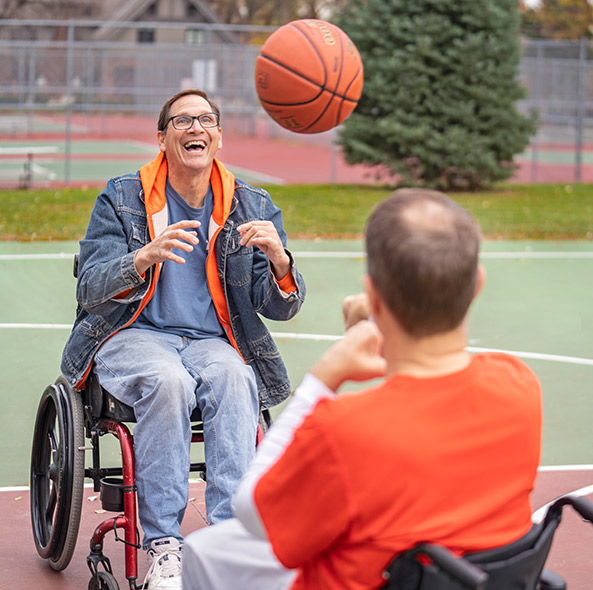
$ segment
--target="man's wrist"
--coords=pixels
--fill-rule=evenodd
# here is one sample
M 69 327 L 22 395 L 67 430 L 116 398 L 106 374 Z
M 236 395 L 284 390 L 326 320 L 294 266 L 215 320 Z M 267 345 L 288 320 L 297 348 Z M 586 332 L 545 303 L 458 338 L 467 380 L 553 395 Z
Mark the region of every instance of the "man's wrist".
M 289 256 L 284 251 L 284 259 L 279 262 L 271 262 L 272 267 L 274 275 L 277 281 L 281 281 L 290 272 L 291 264 L 291 260 Z
M 315 364 L 309 372 L 327 387 L 333 391 L 336 392 L 346 379 L 341 369 L 339 364 L 328 358 L 326 353 Z
M 142 277 L 151 265 L 147 261 L 142 248 L 135 252 L 134 259 L 134 265 L 137 273 Z

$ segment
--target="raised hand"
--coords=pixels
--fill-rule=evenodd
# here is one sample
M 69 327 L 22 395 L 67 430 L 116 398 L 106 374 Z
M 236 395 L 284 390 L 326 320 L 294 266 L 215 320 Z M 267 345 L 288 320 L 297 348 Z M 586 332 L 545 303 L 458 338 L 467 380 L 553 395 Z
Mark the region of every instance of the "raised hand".
M 335 392 L 346 381 L 363 381 L 384 376 L 387 370 L 387 363 L 382 354 L 383 338 L 375 323 L 369 321 L 361 320 L 348 330 L 341 339 L 331 346 L 322 356 L 310 372 Z
M 180 256 L 174 253 L 172 249 L 179 249 L 190 253 L 199 242 L 196 231 L 187 231 L 191 228 L 196 228 L 200 226 L 200 222 L 193 220 L 183 220 L 165 228 L 156 238 L 137 251 L 134 260 L 137 272 L 141 275 L 152 265 L 169 260 L 183 265 L 186 261 Z
M 282 242 L 274 225 L 271 221 L 263 220 L 257 220 L 243 224 L 237 228 L 241 236 L 240 244 L 249 247 L 257 246 L 269 259 L 272 264 L 276 278 L 279 279 L 283 278 L 290 270 L 290 260 L 284 249 Z

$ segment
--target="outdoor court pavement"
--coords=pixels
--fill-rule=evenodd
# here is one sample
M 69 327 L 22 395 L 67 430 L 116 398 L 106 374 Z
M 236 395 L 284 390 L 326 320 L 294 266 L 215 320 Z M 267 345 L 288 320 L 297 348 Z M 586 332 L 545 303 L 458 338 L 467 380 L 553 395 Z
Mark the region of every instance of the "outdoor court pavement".
M 593 476 L 590 424 L 592 405 L 590 385 L 593 381 L 593 313 L 590 303 L 593 290 L 593 245 L 589 242 L 486 242 L 482 257 L 488 273 L 488 283 L 474 307 L 470 327 L 470 349 L 500 349 L 514 352 L 530 364 L 542 380 L 545 415 L 542 466 L 533 496 L 534 509 L 571 490 L 590 495 Z M 59 357 L 74 315 L 74 280 L 71 273 L 72 256 L 77 250 L 77 243 L 0 243 L 0 363 L 4 384 L 0 390 L 3 411 L 0 415 L 0 506 L 3 516 L 0 528 L 0 590 L 18 590 L 33 587 L 73 590 L 87 587 L 89 574 L 85 561 L 91 532 L 106 515 L 98 513 L 97 501 L 85 499 L 78 545 L 72 564 L 60 574 L 51 571 L 34 551 L 28 509 L 28 471 L 33 422 L 38 401 L 44 388 L 58 376 Z M 308 301 L 299 316 L 287 324 L 270 323 L 295 386 L 311 364 L 341 332 L 340 301 L 346 295 L 360 290 L 364 264 L 360 242 L 315 240 L 290 242 L 309 287 Z M 372 183 L 375 177 L 362 167 L 348 167 L 327 141 L 294 142 L 281 137 L 269 139 L 226 133 L 221 159 L 246 180 L 258 183 Z M 97 140 L 81 118 L 72 147 L 71 179 L 73 184 L 103 184 L 109 176 L 135 170 L 157 153 L 152 131 L 134 140 L 117 138 Z M 593 530 L 567 511 L 548 564 L 567 578 L 569 590 L 590 589 L 593 570 L 590 558 Z M 571 182 L 575 174 L 565 153 L 549 162 L 539 162 L 535 171 L 538 181 Z M 185 533 L 203 525 L 203 484 L 193 482 L 184 528 Z M 123 577 L 123 550 L 110 538 L 105 545 L 122 589 L 128 587 Z M 64 173 L 63 144 L 55 158 L 40 161 L 40 165 L 55 171 L 58 181 Z M 515 179 L 524 183 L 534 177 L 530 154 L 525 155 Z M 105 461 L 119 461 L 115 444 L 106 447 Z M 37 145 L 56 145 L 55 134 L 38 138 Z M 585 158 L 583 181 L 593 180 L 593 168 Z M 123 126 L 131 121 L 107 121 L 107 125 Z M 140 577 L 147 567 L 140 558 Z M 86 498 L 96 495 L 87 489 Z
M 576 491 L 589 496 L 593 482 L 590 419 L 593 402 L 589 391 L 593 376 L 593 315 L 590 304 L 593 287 L 593 245 L 588 242 L 495 242 L 485 242 L 482 257 L 489 277 L 486 286 L 474 307 L 470 327 L 470 349 L 501 349 L 516 353 L 536 371 L 543 384 L 545 416 L 542 467 L 533 496 L 533 508 L 539 508 L 561 493 Z M 77 251 L 77 243 L 0 243 L 0 341 L 3 353 L 0 362 L 4 383 L 1 391 L 0 438 L 2 461 L 0 468 L 0 504 L 3 516 L 0 532 L 0 589 L 19 590 L 32 587 L 72 589 L 85 588 L 89 577 L 85 561 L 91 532 L 106 515 L 97 513 L 97 503 L 85 499 L 80 537 L 73 562 L 61 575 L 50 571 L 34 550 L 30 529 L 27 491 L 30 446 L 36 406 L 44 388 L 57 377 L 61 350 L 74 316 L 74 280 L 71 273 L 72 255 Z M 300 315 L 288 323 L 269 323 L 288 366 L 293 385 L 297 385 L 309 366 L 342 331 L 339 304 L 344 295 L 360 291 L 364 260 L 359 241 L 291 240 L 289 244 L 308 283 L 309 297 Z M 593 540 L 593 529 L 567 511 L 548 565 L 568 578 L 570 590 L 590 588 L 593 570 L 589 556 Z M 193 484 L 184 531 L 203 526 L 203 485 Z M 127 587 L 123 578 L 123 549 L 111 539 L 106 546 L 122 588 Z M 117 461 L 117 448 L 106 453 L 107 460 Z M 141 558 L 141 577 L 146 568 Z

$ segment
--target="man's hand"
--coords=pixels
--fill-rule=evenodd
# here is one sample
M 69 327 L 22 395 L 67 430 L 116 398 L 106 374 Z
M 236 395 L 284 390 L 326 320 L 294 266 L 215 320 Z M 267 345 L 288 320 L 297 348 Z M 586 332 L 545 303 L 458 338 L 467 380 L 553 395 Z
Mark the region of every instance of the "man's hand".
M 313 367 L 310 372 L 332 390 L 336 391 L 346 381 L 362 381 L 385 376 L 387 368 L 386 360 L 382 355 L 382 348 L 383 338 L 377 326 L 372 322 L 362 320 L 347 331 L 344 336 L 327 350 Z
M 165 228 L 156 238 L 144 246 L 136 252 L 134 260 L 138 274 L 143 275 L 150 266 L 168 260 L 181 264 L 186 263 L 182 257 L 175 254 L 171 251 L 175 248 L 188 252 L 192 251 L 194 246 L 199 243 L 196 231 L 185 231 L 191 228 L 196 228 L 200 226 L 200 222 L 193 220 L 183 220 Z
M 264 220 L 259 220 L 246 223 L 236 227 L 241 236 L 240 245 L 250 247 L 256 246 L 268 257 L 272 265 L 276 279 L 280 280 L 290 271 L 290 259 L 286 253 L 283 245 L 274 224 L 270 221 Z
M 345 327 L 346 331 L 360 321 L 370 319 L 370 307 L 368 298 L 366 294 L 362 293 L 360 294 L 352 295 L 345 297 L 342 303 L 342 310 Z

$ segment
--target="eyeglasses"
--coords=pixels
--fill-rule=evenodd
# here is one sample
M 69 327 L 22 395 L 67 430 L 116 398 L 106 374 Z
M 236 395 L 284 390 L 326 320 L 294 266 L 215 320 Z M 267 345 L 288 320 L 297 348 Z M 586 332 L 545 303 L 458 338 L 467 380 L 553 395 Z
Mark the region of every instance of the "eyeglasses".
M 210 128 L 218 126 L 220 117 L 218 113 L 204 113 L 197 116 L 185 115 L 179 115 L 171 117 L 167 122 L 167 126 L 170 121 L 176 130 L 188 130 L 193 126 L 194 120 L 197 120 L 203 128 Z

